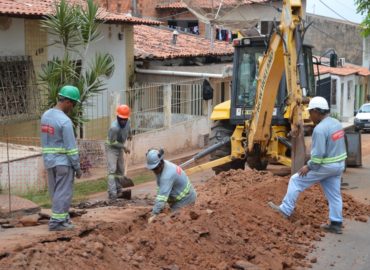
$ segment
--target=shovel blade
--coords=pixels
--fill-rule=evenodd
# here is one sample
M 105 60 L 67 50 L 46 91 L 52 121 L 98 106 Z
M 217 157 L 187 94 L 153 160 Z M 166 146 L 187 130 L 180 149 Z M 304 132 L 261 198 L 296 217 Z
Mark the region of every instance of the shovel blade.
M 120 190 L 122 191 L 118 193 L 120 194 L 117 194 L 117 198 L 125 199 L 127 200 L 131 200 L 131 190 L 129 189 L 125 190 Z
M 297 136 L 292 137 L 292 147 L 291 151 L 292 151 L 291 168 L 291 172 L 292 176 L 294 174 L 301 168 L 305 165 L 306 157 L 306 148 L 304 138 L 303 129 L 301 129 Z
M 133 187 L 134 185 L 134 184 L 131 178 L 129 178 L 125 176 L 124 175 L 121 179 L 121 182 L 120 180 L 122 188 L 124 188 Z

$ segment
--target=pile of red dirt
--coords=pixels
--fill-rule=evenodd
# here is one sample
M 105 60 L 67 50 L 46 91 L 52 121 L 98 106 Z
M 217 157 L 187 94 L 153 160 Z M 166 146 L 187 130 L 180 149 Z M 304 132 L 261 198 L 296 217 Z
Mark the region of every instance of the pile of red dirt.
M 308 267 L 316 261 L 308 255 L 315 248 L 315 241 L 319 241 L 325 234 L 319 230 L 320 224 L 327 221 L 327 203 L 319 186 L 315 186 L 302 193 L 298 201 L 295 213 L 288 221 L 267 206 L 268 201 L 280 202 L 286 191 L 288 178 L 277 177 L 268 172 L 244 171 L 239 170 L 222 173 L 210 179 L 203 185 L 197 187 L 198 197 L 196 205 L 175 213 L 159 216 L 153 224 L 147 224 L 148 208 L 137 207 L 114 209 L 127 218 L 116 222 L 107 222 L 103 220 L 98 224 L 81 219 L 76 221 L 80 231 L 58 233 L 43 239 L 31 247 L 23 247 L 0 255 L 0 267 L 16 269 L 164 269 L 170 270 L 185 269 L 295 269 L 301 267 Z M 370 212 L 370 207 L 354 201 L 350 196 L 344 195 L 344 217 L 366 222 Z M 112 209 L 105 209 L 107 217 Z

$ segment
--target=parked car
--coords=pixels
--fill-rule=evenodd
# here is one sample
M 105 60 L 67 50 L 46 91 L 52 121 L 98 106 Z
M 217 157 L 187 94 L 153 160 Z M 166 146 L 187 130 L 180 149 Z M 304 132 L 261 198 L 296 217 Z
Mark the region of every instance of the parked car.
M 361 130 L 365 130 L 370 131 L 370 103 L 365 103 L 367 104 L 363 104 L 357 112 L 354 119 L 354 123 L 355 129 L 356 131 Z

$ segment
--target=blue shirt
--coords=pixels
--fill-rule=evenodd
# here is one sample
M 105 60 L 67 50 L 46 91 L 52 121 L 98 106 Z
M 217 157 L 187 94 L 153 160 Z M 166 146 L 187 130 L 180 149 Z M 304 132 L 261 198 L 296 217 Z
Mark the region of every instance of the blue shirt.
M 41 122 L 41 142 L 45 167 L 48 169 L 60 165 L 70 166 L 76 171 L 80 169 L 80 165 L 79 154 L 74 133 L 72 122 L 68 116 L 63 111 L 53 108 L 48 110 L 42 115 Z

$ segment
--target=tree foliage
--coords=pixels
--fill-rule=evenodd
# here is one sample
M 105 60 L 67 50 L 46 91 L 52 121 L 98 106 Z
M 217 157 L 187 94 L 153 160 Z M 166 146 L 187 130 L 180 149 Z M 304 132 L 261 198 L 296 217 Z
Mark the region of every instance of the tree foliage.
M 55 4 L 55 10 L 53 14 L 46 16 L 42 24 L 50 36 L 51 44 L 48 46 L 55 46 L 61 49 L 61 56 L 56 56 L 44 66 L 39 75 L 41 83 L 47 90 L 48 95 L 47 100 L 47 104 L 48 108 L 54 107 L 57 102 L 57 96 L 61 87 L 68 84 L 76 86 L 80 90 L 81 100 L 81 104 L 76 105 L 72 113 L 69 115 L 75 127 L 76 128 L 86 121 L 83 117 L 83 110 L 87 103 L 88 98 L 105 90 L 105 84 L 103 79 L 112 75 L 114 71 L 114 61 L 111 55 L 107 53 L 96 53 L 94 57 L 87 58 L 89 47 L 93 42 L 99 41 L 100 37 L 99 26 L 101 22 L 97 21 L 98 11 L 98 6 L 94 4 L 93 0 L 87 0 L 83 6 L 70 4 L 65 0 L 61 0 L 60 2 Z
M 361 26 L 363 36 L 367 37 L 368 36 L 370 35 L 370 0 L 355 0 L 355 3 L 357 7 L 357 12 L 361 14 L 366 16 L 364 20 L 362 21 Z

